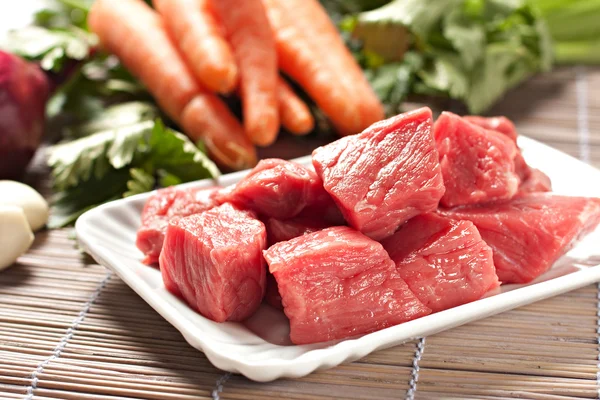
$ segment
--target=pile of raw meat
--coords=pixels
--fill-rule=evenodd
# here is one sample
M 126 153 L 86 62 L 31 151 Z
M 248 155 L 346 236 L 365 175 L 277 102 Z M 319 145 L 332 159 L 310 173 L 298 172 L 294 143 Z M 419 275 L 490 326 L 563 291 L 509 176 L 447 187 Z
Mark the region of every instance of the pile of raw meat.
M 245 178 L 232 187 L 195 190 L 161 189 L 145 205 L 136 245 L 146 256 L 146 264 L 158 262 L 167 289 L 185 300 L 194 310 L 215 321 L 241 321 L 251 316 L 264 301 L 283 310 L 289 319 L 292 343 L 301 344 L 340 339 L 367 333 L 479 299 L 502 283 L 527 283 L 549 269 L 578 239 L 595 228 L 600 221 L 600 199 L 553 195 L 548 177 L 527 165 L 516 143 L 517 134 L 512 123 L 505 118 L 460 117 L 446 111 L 433 124 L 431 110 L 425 107 L 375 124 L 359 134 L 343 138 L 312 152 L 312 168 L 279 159 L 262 160 Z

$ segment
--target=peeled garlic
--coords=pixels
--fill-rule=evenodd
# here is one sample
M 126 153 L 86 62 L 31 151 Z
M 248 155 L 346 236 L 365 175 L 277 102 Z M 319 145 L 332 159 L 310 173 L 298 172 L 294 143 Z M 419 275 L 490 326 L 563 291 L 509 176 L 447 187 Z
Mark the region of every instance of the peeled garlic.
M 19 182 L 7 180 L 0 180 L 0 206 L 4 205 L 21 207 L 25 214 L 27 220 L 32 231 L 36 231 L 45 225 L 47 221 L 49 213 L 49 209 L 48 204 L 45 200 L 39 193 L 29 186 Z
M 13 264 L 17 258 L 28 250 L 34 240 L 34 236 L 31 230 L 25 214 L 22 208 L 15 206 L 0 205 L 0 270 L 4 269 Z

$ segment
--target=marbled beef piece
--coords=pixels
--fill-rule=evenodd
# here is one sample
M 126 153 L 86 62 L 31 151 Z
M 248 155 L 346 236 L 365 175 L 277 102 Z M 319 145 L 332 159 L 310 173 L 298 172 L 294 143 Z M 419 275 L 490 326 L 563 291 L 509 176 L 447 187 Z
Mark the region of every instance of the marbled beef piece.
M 445 207 L 509 200 L 516 194 L 521 181 L 515 169 L 515 158 L 520 153 L 514 141 L 504 134 L 482 128 L 450 112 L 443 112 L 437 120 L 434 126 L 434 135 L 439 153 L 441 169 L 446 190 L 440 202 Z
M 228 202 L 205 212 L 182 218 L 169 224 L 159 262 L 166 289 L 181 297 L 194 309 L 207 318 L 218 322 L 243 320 L 251 316 L 258 308 L 264 296 L 266 283 L 266 269 L 262 252 L 266 247 L 266 231 L 263 223 L 256 218 L 253 212 L 243 211 Z
M 503 116 L 488 117 L 476 116 L 465 116 L 464 119 L 471 123 L 479 126 L 485 129 L 489 130 L 493 130 L 501 133 L 509 137 L 512 141 L 516 143 L 518 135 L 516 129 L 515 125 L 507 118 Z
M 526 162 L 521 153 L 519 148 L 518 153 L 515 159 L 515 172 L 521 180 L 521 184 L 518 193 L 541 192 L 551 191 L 551 187 L 550 178 L 540 171 L 529 166 Z M 486 129 L 497 131 L 507 136 L 516 143 L 518 135 L 515 126 L 510 120 L 503 116 L 493 117 L 467 116 L 463 118 L 476 125 L 478 125 Z
M 527 195 L 519 196 L 506 203 L 459 207 L 447 210 L 442 209 L 438 211 L 441 215 L 458 220 L 470 220 L 477 227 L 483 239 L 492 249 L 497 274 L 502 283 L 525 283 L 529 282 L 548 270 L 558 258 L 564 254 L 583 236 L 595 229 L 600 221 L 600 199 L 592 198 L 559 196 L 549 193 L 532 193 Z
M 267 232 L 268 241 L 270 245 L 283 241 L 286 241 L 305 234 L 310 233 L 332 226 L 332 224 L 327 223 L 322 217 L 313 217 L 302 214 L 298 216 L 290 219 L 283 220 L 274 218 L 269 218 L 265 220 L 265 224 Z
M 266 159 L 260 161 L 250 173 L 236 184 L 222 190 L 215 197 L 218 202 L 229 202 L 237 205 L 242 208 L 254 211 L 262 216 L 282 219 L 291 218 L 297 215 L 307 206 L 325 201 L 327 194 L 324 190 L 321 181 L 314 171 L 294 162 L 278 159 Z
M 492 250 L 482 239 L 476 227 L 470 221 L 454 221 L 429 212 L 411 219 L 392 236 L 384 240 L 382 244 L 396 265 L 397 271 L 420 301 L 435 312 L 444 310 L 480 299 L 489 291 L 500 285 L 493 262 Z
M 278 289 L 277 283 L 273 275 L 269 272 L 267 272 L 266 291 L 264 299 L 266 303 L 275 308 L 279 310 L 283 310 L 282 299 Z
M 348 224 L 371 238 L 379 240 L 393 234 L 399 226 L 409 219 L 419 214 L 435 210 L 444 192 L 444 187 L 436 149 L 431 132 L 432 117 L 430 108 L 421 108 L 374 124 L 359 134 L 342 138 L 332 143 L 317 149 L 313 152 L 313 165 L 325 188 L 338 206 Z
M 537 192 L 548 192 L 552 191 L 552 187 L 550 178 L 540 170 L 534 168 L 530 168 L 529 171 L 530 171 L 529 175 L 521 184 L 519 188 L 518 195 Z
M 145 256 L 143 260 L 144 264 L 153 264 L 157 262 L 162 248 L 165 233 L 170 220 L 202 212 L 212 208 L 218 204 L 213 198 L 218 188 L 196 189 L 178 189 L 174 187 L 169 188 L 160 189 L 148 199 L 143 209 L 141 217 L 141 225 L 137 232 L 136 245 Z
M 346 338 L 371 332 L 427 315 L 432 311 L 418 300 L 398 273 L 394 263 L 380 244 L 350 227 L 333 227 L 304 235 L 272 246 L 263 253 L 269 265 L 269 269 L 276 279 L 285 312 L 290 321 L 291 339 L 294 344 L 305 344 Z

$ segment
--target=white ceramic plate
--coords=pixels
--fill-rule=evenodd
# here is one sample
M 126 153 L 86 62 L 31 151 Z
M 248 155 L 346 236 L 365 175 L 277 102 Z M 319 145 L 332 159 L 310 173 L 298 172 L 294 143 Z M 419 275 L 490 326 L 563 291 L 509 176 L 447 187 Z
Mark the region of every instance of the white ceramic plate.
M 317 369 L 330 368 L 345 362 L 358 359 L 374 351 L 396 345 L 412 339 L 428 335 L 578 288 L 600 280 L 600 228 L 593 233 L 553 266 L 551 270 L 529 285 L 506 285 L 498 293 L 475 302 L 431 315 L 354 339 L 336 342 L 297 346 L 290 343 L 288 337 L 289 327 L 283 313 L 265 305 L 246 323 L 216 323 L 203 317 L 190 309 L 184 302 L 166 291 L 159 271 L 140 262 L 142 255 L 135 246 L 136 231 L 140 223 L 140 212 L 149 194 L 142 194 L 98 207 L 86 213 L 77 220 L 76 229 L 79 242 L 96 260 L 114 271 L 151 306 L 180 331 L 192 346 L 204 352 L 210 361 L 218 368 L 242 374 L 255 381 L 268 381 L 283 377 L 301 377 Z M 551 177 L 556 192 L 567 195 L 600 196 L 600 171 L 565 154 L 528 138 L 520 137 L 519 141 L 527 161 L 531 166 L 541 169 Z M 217 183 L 223 186 L 238 182 L 247 172 L 240 172 L 221 177 Z M 216 184 L 209 179 L 184 185 L 188 187 L 206 187 Z M 296 160 L 302 163 L 310 163 L 309 157 Z

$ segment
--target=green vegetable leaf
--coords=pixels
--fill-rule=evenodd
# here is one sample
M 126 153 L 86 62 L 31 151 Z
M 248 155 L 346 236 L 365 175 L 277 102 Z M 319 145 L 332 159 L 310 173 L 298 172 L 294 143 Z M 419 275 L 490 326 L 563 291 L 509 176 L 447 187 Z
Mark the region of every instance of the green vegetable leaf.
M 600 39 L 595 40 L 571 41 L 556 41 L 554 47 L 557 63 L 569 63 L 592 64 L 600 64 Z
M 462 9 L 458 8 L 447 14 L 443 21 L 442 34 L 452 45 L 460 57 L 463 65 L 468 69 L 472 69 L 478 61 L 482 58 L 485 47 L 486 33 L 483 26 L 469 17 Z
M 425 40 L 430 33 L 439 23 L 440 19 L 454 9 L 462 4 L 463 0 L 446 0 L 442 1 L 434 0 L 395 0 L 374 10 L 361 13 L 358 17 L 358 24 L 364 27 L 390 23 L 402 25 L 409 28 L 415 34 L 422 37 Z
M 418 74 L 424 84 L 435 92 L 442 93 L 448 93 L 451 98 L 463 99 L 468 95 L 470 88 L 470 77 L 464 71 L 460 56 L 454 53 L 445 51 L 437 51 L 429 55 L 430 59 L 428 66 L 424 67 Z
M 220 174 L 218 169 L 214 163 L 208 158 L 206 154 L 190 141 L 185 135 L 167 128 L 158 120 L 153 129 L 149 137 L 148 145 L 149 149 L 149 162 L 151 162 L 154 169 L 161 170 L 178 177 L 183 182 L 204 178 L 215 177 Z
M 85 210 L 109 200 L 153 190 L 157 181 L 161 184 L 174 184 L 218 176 L 219 172 L 214 163 L 184 135 L 168 128 L 159 120 L 145 120 L 103 131 L 68 142 L 55 145 L 50 150 L 48 163 L 52 170 L 54 188 L 59 194 L 54 202 L 55 218 L 52 226 L 71 223 Z
M 117 126 L 126 126 L 145 121 L 152 121 L 158 117 L 158 109 L 152 104 L 139 101 L 133 101 L 116 104 L 103 109 L 102 112 L 93 115 L 83 123 L 73 126 L 65 127 L 64 131 L 67 136 L 74 138 L 86 136 L 96 132 L 105 131 Z
M 93 177 L 68 190 L 57 192 L 51 200 L 51 207 L 49 219 L 47 224 L 48 228 L 53 229 L 63 227 L 73 223 L 83 213 L 105 202 L 115 200 L 121 197 L 121 194 L 127 190 L 127 183 L 129 179 L 129 175 L 127 169 L 119 170 L 110 169 L 100 178 Z
M 56 190 L 62 191 L 78 185 L 83 181 L 87 181 L 93 176 L 100 178 L 105 174 L 108 168 L 119 169 L 130 163 L 133 159 L 136 151 L 145 134 L 150 132 L 155 124 L 151 121 L 144 121 L 139 123 L 125 126 L 101 132 L 69 142 L 56 145 L 51 147 L 48 163 L 52 170 L 52 175 L 54 179 L 54 186 Z
M 34 26 L 30 26 L 21 29 L 9 32 L 5 40 L 0 45 L 3 49 L 21 56 L 29 60 L 39 61 L 42 68 L 49 71 L 59 71 L 65 64 L 66 60 L 84 60 L 90 53 L 90 49 L 98 44 L 96 36 L 75 27 L 71 27 L 63 30 L 55 29 L 52 30 L 45 28 Z
M 600 37 L 600 0 L 530 0 L 531 3 L 538 8 L 545 19 L 549 28 L 551 35 L 555 41 L 562 42 L 568 42 L 597 41 Z
M 45 2 L 45 7 L 35 13 L 34 21 L 36 25 L 48 28 L 64 28 L 74 26 L 87 31 L 87 16 L 94 0 L 54 0 Z
M 319 0 L 329 15 L 334 21 L 338 21 L 348 14 L 359 13 L 359 12 L 371 10 L 382 6 L 390 0 Z
M 375 92 L 385 105 L 387 114 L 393 114 L 397 113 L 401 102 L 404 101 L 410 92 L 417 73 L 422 67 L 422 59 L 421 55 L 415 52 L 409 52 L 405 54 L 403 62 L 399 63 L 389 63 L 375 69 L 370 69 L 365 71 L 366 76 Z
M 153 190 L 155 186 L 156 181 L 154 177 L 146 172 L 140 168 L 133 168 L 129 170 L 131 179 L 127 182 L 127 186 L 128 190 L 123 194 L 123 197 L 128 197 L 134 195 L 144 193 Z
M 376 53 L 388 63 L 372 71 L 366 63 L 367 73 L 376 91 L 386 102 L 392 100 L 394 106 L 399 96 L 389 96 L 391 87 L 396 89 L 393 93 L 417 93 L 443 95 L 463 101 L 472 113 L 484 112 L 509 89 L 535 73 L 549 69 L 552 61 L 550 37 L 543 21 L 537 12 L 524 0 L 395 0 L 380 8 L 359 14 L 354 25 L 354 32 L 363 42 L 362 54 Z M 410 43 L 408 54 L 412 53 L 419 54 L 420 62 L 417 69 L 408 57 L 399 62 L 394 59 L 398 55 L 388 51 L 392 38 Z M 409 38 L 398 33 L 380 35 L 383 28 L 390 32 L 393 26 L 404 28 L 409 32 Z M 399 83 L 393 85 L 393 79 L 397 79 Z M 396 71 L 394 77 L 389 71 Z
M 96 53 L 94 58 L 85 62 L 68 81 L 59 88 L 48 104 L 47 110 L 48 116 L 52 118 L 59 114 L 70 117 L 81 123 L 96 119 L 101 116 L 110 105 L 136 101 L 150 102 L 151 98 L 147 92 L 124 68 L 115 57 Z M 79 126 L 74 129 L 67 128 L 63 134 L 69 136 L 82 136 L 85 132 L 77 132 Z

